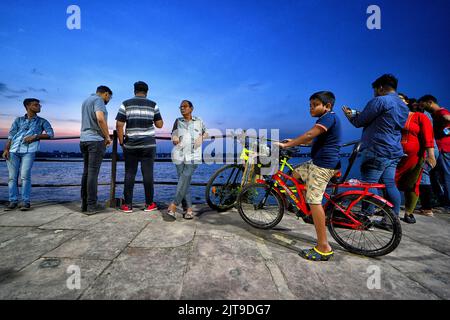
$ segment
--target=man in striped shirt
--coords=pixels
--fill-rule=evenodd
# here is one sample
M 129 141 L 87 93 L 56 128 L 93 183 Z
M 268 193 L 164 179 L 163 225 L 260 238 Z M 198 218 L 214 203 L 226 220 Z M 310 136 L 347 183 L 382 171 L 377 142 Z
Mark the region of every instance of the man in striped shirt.
M 122 146 L 125 160 L 125 171 L 124 202 L 121 206 L 121 211 L 128 213 L 132 212 L 132 208 L 133 192 L 138 163 L 141 162 L 141 169 L 143 177 L 146 203 L 144 211 L 148 212 L 157 210 L 157 206 L 153 201 L 154 192 L 153 169 L 156 152 L 155 128 L 163 128 L 163 121 L 156 103 L 147 98 L 148 86 L 145 82 L 139 81 L 134 84 L 134 89 L 135 97 L 123 102 L 116 117 L 116 126 L 120 145 Z M 126 124 L 126 129 L 124 134 L 124 128 Z

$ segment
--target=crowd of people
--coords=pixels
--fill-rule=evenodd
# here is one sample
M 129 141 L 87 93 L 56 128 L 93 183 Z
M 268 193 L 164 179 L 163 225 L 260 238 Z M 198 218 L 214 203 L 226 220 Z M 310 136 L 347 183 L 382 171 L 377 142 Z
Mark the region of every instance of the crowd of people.
M 421 214 L 432 217 L 434 205 L 442 206 L 450 211 L 450 112 L 439 105 L 437 99 L 431 95 L 426 95 L 417 100 L 397 92 L 398 80 L 392 74 L 385 74 L 372 82 L 375 97 L 360 111 L 344 106 L 342 110 L 351 124 L 357 128 L 363 128 L 361 140 L 362 159 L 361 164 L 361 178 L 364 182 L 385 184 L 385 198 L 392 203 L 396 216 L 400 217 L 401 191 L 405 199 L 405 211 L 403 220 L 407 223 L 416 223 L 413 213 L 420 198 Z M 334 254 L 327 240 L 324 210 L 322 206 L 324 192 L 330 180 L 340 168 L 340 147 L 342 143 L 342 125 L 334 111 L 335 95 L 329 91 L 319 91 L 310 97 L 310 115 L 318 119 L 312 128 L 298 137 L 278 145 L 283 148 L 312 143 L 311 159 L 296 170 L 294 176 L 307 184 L 306 200 L 311 209 L 318 239 L 316 247 L 299 252 L 303 258 L 316 261 L 328 261 Z M 125 165 L 124 192 L 120 210 L 127 213 L 133 212 L 133 193 L 138 164 L 141 164 L 145 195 L 145 212 L 158 210 L 154 200 L 153 170 L 156 153 L 155 128 L 162 128 L 164 124 L 158 105 L 147 97 L 149 89 L 145 82 L 139 81 L 134 84 L 134 97 L 122 102 L 116 117 L 116 126 L 119 143 L 123 150 Z M 9 203 L 5 210 L 12 210 L 19 208 L 24 211 L 30 209 L 31 171 L 40 140 L 54 138 L 54 132 L 49 122 L 37 115 L 41 110 L 40 100 L 32 98 L 23 101 L 26 112 L 24 116 L 16 118 L 11 127 L 3 155 L 7 163 L 9 174 Z M 113 95 L 111 89 L 102 85 L 82 103 L 80 149 L 83 155 L 84 166 L 81 184 L 81 211 L 89 216 L 105 209 L 98 201 L 97 192 L 99 171 L 107 148 L 111 143 L 107 120 L 108 112 L 106 107 Z M 170 221 L 175 221 L 177 206 L 182 205 L 184 219 L 190 219 L 194 217 L 190 192 L 191 177 L 202 160 L 201 145 L 207 136 L 206 127 L 201 119 L 192 115 L 195 106 L 189 101 L 184 99 L 180 105 L 181 116 L 175 120 L 172 131 L 172 141 L 174 145 L 172 156 L 178 175 L 178 182 L 174 198 L 163 215 Z M 22 202 L 19 207 L 18 177 L 21 170 L 22 190 Z M 432 198 L 434 193 L 440 203 L 435 204 Z
M 139 162 L 143 178 L 145 199 L 144 211 L 150 212 L 158 209 L 154 199 L 154 182 L 153 175 L 156 152 L 155 127 L 162 128 L 164 124 L 158 105 L 147 97 L 149 89 L 145 82 L 139 81 L 134 84 L 134 97 L 123 102 L 120 107 L 116 117 L 116 126 L 119 143 L 122 148 L 125 162 L 125 176 L 123 198 L 120 205 L 120 211 L 127 213 L 133 212 L 133 191 Z M 41 110 L 40 100 L 31 97 L 23 102 L 26 112 L 24 116 L 16 118 L 11 127 L 3 154 L 8 167 L 9 177 L 8 181 L 9 203 L 4 210 L 10 211 L 18 208 L 22 211 L 31 210 L 31 171 L 40 140 L 54 138 L 54 132 L 49 122 L 37 115 Z M 93 215 L 106 209 L 98 201 L 98 177 L 106 149 L 112 143 L 108 128 L 108 112 L 106 107 L 113 95 L 112 90 L 106 86 L 99 86 L 94 94 L 90 95 L 81 105 L 81 123 L 80 146 L 84 164 L 81 182 L 81 212 L 87 215 Z M 179 180 L 173 202 L 164 216 L 174 222 L 176 207 L 181 204 L 184 210 L 183 218 L 193 219 L 192 201 L 190 191 L 191 178 L 201 160 L 201 146 L 207 135 L 205 125 L 201 119 L 192 115 L 195 106 L 189 101 L 184 99 L 180 105 L 181 116 L 175 120 L 172 132 L 172 139 L 174 146 L 173 156 Z M 22 202 L 19 204 L 18 178 L 21 170 L 22 192 Z
M 385 184 L 385 198 L 392 204 L 395 215 L 400 216 L 401 190 L 405 194 L 405 209 L 404 222 L 415 223 L 414 212 L 420 192 L 421 181 L 424 181 L 422 213 L 431 217 L 430 185 L 434 182 L 427 180 L 427 174 L 435 176 L 434 185 L 441 205 L 450 210 L 449 158 L 450 128 L 450 112 L 437 104 L 437 99 L 430 95 L 425 95 L 417 101 L 408 99 L 404 94 L 397 94 L 398 80 L 392 74 L 385 74 L 372 82 L 375 97 L 360 111 L 344 106 L 342 110 L 351 124 L 357 128 L 363 128 L 361 140 L 361 178 L 364 182 Z M 328 90 L 313 94 L 310 98 L 310 115 L 319 119 L 312 128 L 297 138 L 279 144 L 281 148 L 285 148 L 312 143 L 311 160 L 300 166 L 294 174 L 297 179 L 301 179 L 306 185 L 306 201 L 310 207 L 317 236 L 317 246 L 310 249 L 300 251 L 300 256 L 310 261 L 328 261 L 333 257 L 334 253 L 327 239 L 325 214 L 322 204 L 324 193 L 330 180 L 340 168 L 339 150 L 342 144 L 341 137 L 342 126 L 339 119 L 333 111 L 336 96 Z M 391 227 L 387 221 L 383 219 L 377 223 L 377 227 L 389 230 Z M 423 114 L 423 110 L 429 112 L 433 120 L 433 125 L 427 116 Z M 439 155 L 436 160 L 434 145 L 435 139 Z M 376 193 L 377 189 L 371 191 Z

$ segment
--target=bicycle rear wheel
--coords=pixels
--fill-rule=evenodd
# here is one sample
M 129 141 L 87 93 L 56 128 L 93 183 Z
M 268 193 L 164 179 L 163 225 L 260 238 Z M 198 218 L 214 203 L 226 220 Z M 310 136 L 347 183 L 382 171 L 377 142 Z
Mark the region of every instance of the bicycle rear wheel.
M 256 228 L 263 229 L 270 229 L 276 226 L 282 219 L 284 212 L 284 204 L 282 199 L 278 193 L 274 189 L 270 189 L 267 184 L 252 183 L 244 186 L 237 199 L 237 207 L 240 214 L 244 221 Z
M 402 230 L 399 220 L 394 214 L 393 210 L 383 202 L 371 196 L 365 196 L 359 202 L 354 205 L 348 213 L 356 220 L 362 223 L 358 230 L 348 225 L 353 223 L 350 218 L 339 209 L 340 207 L 345 213 L 351 205 L 361 194 L 355 194 L 333 199 L 338 207 L 331 204 L 327 209 L 328 229 L 333 238 L 344 248 L 353 253 L 370 257 L 382 256 L 388 254 L 397 248 L 402 238 Z
M 217 170 L 209 180 L 205 189 L 205 197 L 208 204 L 213 210 L 224 211 L 231 209 L 235 205 L 241 186 L 242 177 L 244 170 L 244 166 L 237 164 L 229 164 Z

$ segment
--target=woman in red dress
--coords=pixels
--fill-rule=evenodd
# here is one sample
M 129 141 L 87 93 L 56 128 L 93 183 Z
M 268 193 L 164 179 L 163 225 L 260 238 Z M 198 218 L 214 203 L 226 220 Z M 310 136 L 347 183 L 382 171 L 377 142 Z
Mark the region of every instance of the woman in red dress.
M 436 165 L 436 160 L 434 154 L 434 140 L 433 127 L 431 122 L 425 114 L 413 111 L 409 104 L 410 111 L 408 119 L 402 132 L 402 142 L 403 149 L 406 155 L 400 162 L 397 168 L 395 179 L 399 190 L 404 192 L 405 198 L 405 212 L 404 221 L 408 223 L 415 223 L 416 221 L 413 215 L 419 196 L 419 188 L 424 165 L 425 161 L 429 163 L 432 168 Z

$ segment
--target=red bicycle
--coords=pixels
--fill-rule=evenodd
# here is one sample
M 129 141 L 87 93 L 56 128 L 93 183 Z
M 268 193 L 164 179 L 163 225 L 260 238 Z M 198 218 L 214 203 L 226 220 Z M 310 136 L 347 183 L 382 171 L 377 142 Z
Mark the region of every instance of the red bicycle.
M 365 256 L 374 257 L 389 254 L 399 245 L 402 235 L 402 231 L 400 223 L 393 211 L 393 205 L 383 198 L 371 192 L 370 189 L 385 189 L 385 184 L 374 184 L 359 182 L 350 183 L 345 181 L 356 158 L 361 144 L 357 144 L 349 160 L 349 165 L 343 178 L 336 177 L 332 179 L 327 189 L 333 189 L 331 194 L 326 192 L 324 196 L 326 201 L 324 208 L 326 213 L 328 230 L 337 243 L 350 252 Z M 274 175 L 258 180 L 254 183 L 244 186 L 237 199 L 237 208 L 242 218 L 253 227 L 261 229 L 272 229 L 281 221 L 285 211 L 292 204 L 298 217 L 312 224 L 312 218 L 309 206 L 305 201 L 306 185 L 281 171 L 277 171 Z M 284 161 L 292 155 L 291 150 L 280 150 L 280 161 Z M 343 188 L 348 190 L 343 192 L 338 191 Z

